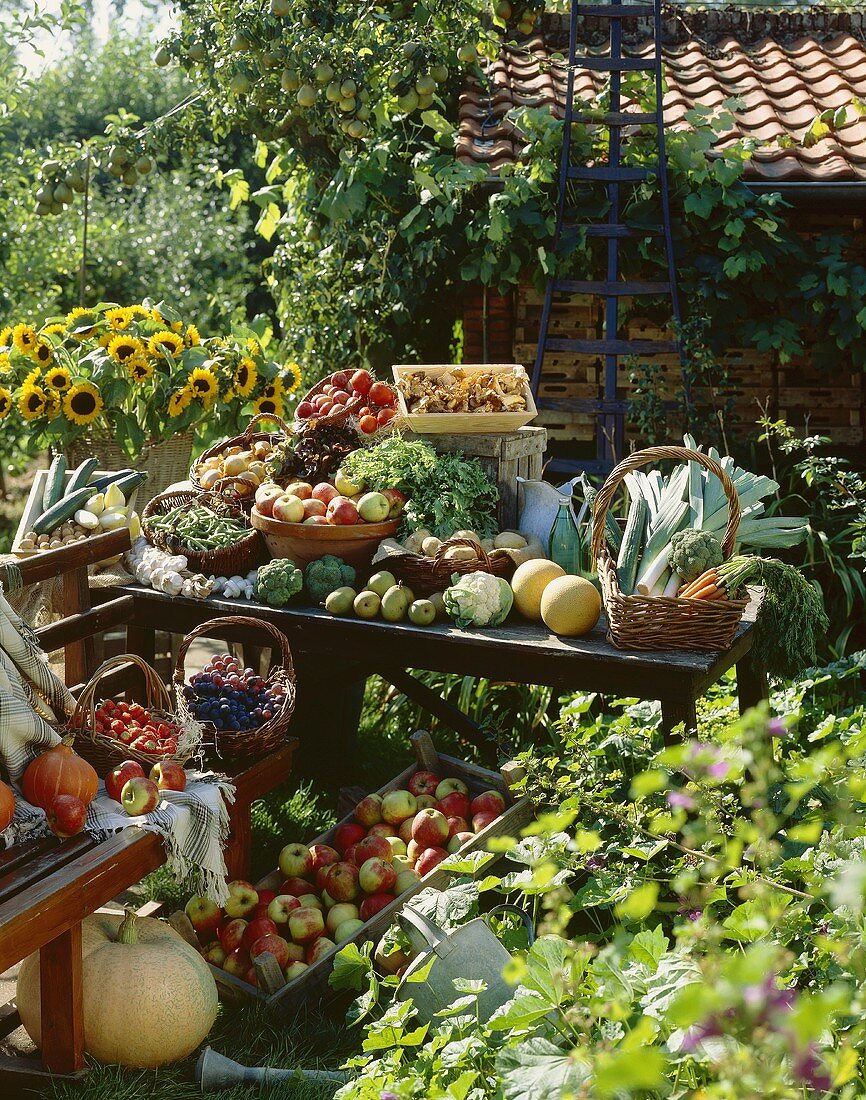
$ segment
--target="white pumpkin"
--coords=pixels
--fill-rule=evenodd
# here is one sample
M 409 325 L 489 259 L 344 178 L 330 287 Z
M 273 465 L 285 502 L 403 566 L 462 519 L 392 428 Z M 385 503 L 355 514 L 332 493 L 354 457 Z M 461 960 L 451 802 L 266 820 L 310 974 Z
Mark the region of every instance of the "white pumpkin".
M 158 919 L 128 916 L 95 914 L 84 919 L 82 929 L 83 1003 L 85 1051 L 98 1061 L 138 1068 L 153 1068 L 185 1058 L 203 1042 L 216 1019 L 219 997 L 214 979 L 204 959 L 168 925 Z M 41 1044 L 39 953 L 35 952 L 22 963 L 18 977 L 16 1001 L 24 1028 L 37 1045 Z

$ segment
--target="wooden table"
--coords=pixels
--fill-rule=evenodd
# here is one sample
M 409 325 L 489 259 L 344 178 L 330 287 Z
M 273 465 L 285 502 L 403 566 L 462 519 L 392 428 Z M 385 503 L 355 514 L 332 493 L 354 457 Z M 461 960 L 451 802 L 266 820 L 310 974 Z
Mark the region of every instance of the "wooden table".
M 0 974 L 38 949 L 40 957 L 43 1045 L 41 1062 L 21 1057 L 0 1058 L 0 1096 L 17 1096 L 22 1089 L 46 1084 L 48 1072 L 76 1077 L 84 1073 L 82 999 L 81 920 L 166 861 L 163 843 L 158 834 L 131 826 L 101 842 L 85 833 L 61 842 L 53 838 L 22 842 L 0 853 Z M 229 808 L 231 834 L 225 855 L 230 877 L 249 877 L 251 848 L 250 803 L 289 777 L 296 740 L 290 738 L 283 747 L 261 759 L 234 769 L 236 800 Z M 21 1022 L 10 1005 L 0 1008 L 0 1035 L 9 1035 Z
M 559 638 L 540 625 L 517 622 L 489 630 L 460 630 L 447 624 L 428 627 L 335 617 L 322 610 L 300 606 L 276 609 L 250 601 L 211 598 L 204 601 L 163 595 L 138 585 L 111 590 L 116 597 L 122 592 L 134 599 L 130 641 L 145 659 L 153 660 L 155 630 L 183 632 L 220 615 L 245 614 L 271 621 L 287 635 L 299 668 L 299 707 L 310 687 L 306 672 L 321 678 L 323 668 L 331 674 L 331 694 L 336 681 L 334 666 L 349 660 L 362 675 L 377 673 L 471 742 L 478 742 L 484 734 L 470 719 L 412 676 L 407 669 L 453 672 L 498 680 L 550 686 L 560 693 L 581 690 L 661 701 L 664 736 L 682 721 L 689 730 L 696 728 L 696 700 L 730 668 L 736 665 L 740 708 L 744 711 L 767 696 L 767 682 L 754 672 L 749 658 L 755 609 L 751 604 L 731 646 L 723 652 L 683 650 L 648 652 L 619 650 L 606 640 L 604 618 L 588 636 L 578 639 Z M 237 629 L 237 640 L 262 645 L 261 635 Z

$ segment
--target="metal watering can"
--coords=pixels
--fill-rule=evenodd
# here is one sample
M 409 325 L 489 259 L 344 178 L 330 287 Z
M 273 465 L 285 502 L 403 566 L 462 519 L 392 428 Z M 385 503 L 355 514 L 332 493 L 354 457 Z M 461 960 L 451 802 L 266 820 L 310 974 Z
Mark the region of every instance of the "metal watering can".
M 498 1008 L 513 996 L 513 988 L 503 979 L 503 970 L 513 957 L 489 928 L 487 921 L 495 912 L 510 912 L 520 917 L 527 928 L 530 945 L 534 939 L 534 928 L 528 916 L 516 906 L 505 904 L 495 907 L 485 914 L 450 932 L 443 929 L 427 917 L 408 907 L 398 913 L 398 918 L 419 954 L 408 966 L 396 991 L 395 997 L 400 1001 L 413 1000 L 420 1023 L 430 1022 L 437 1012 L 451 1004 L 461 994 L 455 990 L 452 979 L 484 980 L 487 989 L 478 996 L 478 1013 L 480 1021 L 486 1021 Z M 410 977 L 432 964 L 424 981 L 410 981 Z
M 202 1093 L 240 1086 L 257 1086 L 279 1083 L 341 1085 L 347 1080 L 347 1074 L 340 1071 L 297 1069 L 280 1069 L 269 1067 L 250 1067 L 244 1066 L 218 1053 L 208 1046 L 202 1051 L 196 1066 L 196 1080 Z

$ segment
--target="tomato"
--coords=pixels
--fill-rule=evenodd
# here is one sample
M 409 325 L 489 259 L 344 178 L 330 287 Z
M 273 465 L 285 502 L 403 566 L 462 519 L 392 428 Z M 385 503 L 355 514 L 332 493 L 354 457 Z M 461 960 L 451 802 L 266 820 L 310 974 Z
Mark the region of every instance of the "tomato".
M 376 432 L 379 426 L 377 419 L 371 415 L 368 415 L 361 417 L 359 425 L 362 432 L 366 434 L 372 434 Z
M 384 426 L 389 421 L 397 415 L 397 411 L 393 408 L 382 408 L 377 415 L 377 422 L 379 426 Z
M 370 390 L 374 382 L 372 375 L 367 371 L 363 369 L 359 369 L 353 373 L 350 380 L 354 392 L 366 395 Z
M 394 405 L 396 398 L 393 390 L 385 383 L 377 380 L 371 387 L 368 394 L 369 400 L 373 403 L 380 406 L 390 406 Z

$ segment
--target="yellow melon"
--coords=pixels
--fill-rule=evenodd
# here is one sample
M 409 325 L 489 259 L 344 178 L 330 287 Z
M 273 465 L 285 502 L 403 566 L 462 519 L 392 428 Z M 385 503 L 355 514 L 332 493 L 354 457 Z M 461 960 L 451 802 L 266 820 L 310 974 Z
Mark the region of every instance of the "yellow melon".
M 599 618 L 601 610 L 601 599 L 597 590 L 592 583 L 584 578 L 575 576 L 563 576 L 552 579 L 543 590 L 540 606 L 541 617 L 546 626 L 556 634 L 568 637 L 582 636 L 592 630 Z
M 565 572 L 558 564 L 546 559 L 531 559 L 518 566 L 511 581 L 511 586 L 514 592 L 514 605 L 523 616 L 534 621 L 541 621 L 541 602 L 543 593 L 547 585 L 556 578 L 565 577 Z

